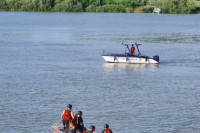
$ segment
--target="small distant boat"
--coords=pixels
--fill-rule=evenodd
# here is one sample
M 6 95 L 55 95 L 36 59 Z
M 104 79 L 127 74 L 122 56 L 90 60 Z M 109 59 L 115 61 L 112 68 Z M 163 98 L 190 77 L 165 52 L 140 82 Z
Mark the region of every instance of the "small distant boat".
M 153 13 L 157 13 L 157 14 L 161 13 L 161 9 L 159 8 L 154 8 Z
M 118 54 L 114 53 L 114 54 L 109 53 L 105 53 L 105 51 L 102 55 L 102 56 L 105 60 L 106 62 L 111 63 L 122 63 L 139 64 L 158 64 L 159 62 L 159 56 L 157 55 L 153 56 L 153 58 L 149 57 L 150 56 L 141 55 L 138 45 L 139 46 L 142 44 L 136 44 L 138 43 L 132 44 L 125 44 L 122 42 L 121 44 L 125 46 L 126 47 L 125 52 L 125 54 Z M 132 46 L 132 45 L 136 47 L 137 53 L 138 54 L 132 55 L 131 56 L 130 46 Z

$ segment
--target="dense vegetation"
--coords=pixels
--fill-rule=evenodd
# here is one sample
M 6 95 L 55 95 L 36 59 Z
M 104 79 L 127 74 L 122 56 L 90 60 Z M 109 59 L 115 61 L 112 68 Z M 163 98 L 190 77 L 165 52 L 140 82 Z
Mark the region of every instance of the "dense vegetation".
M 195 13 L 199 11 L 200 11 L 200 6 L 199 1 L 193 0 L 0 0 L 0 10 L 5 11 L 45 11 L 66 12 L 132 12 L 139 7 L 144 12 L 152 12 L 155 7 L 159 7 L 162 11 L 164 13 L 179 13 L 183 14 L 188 13 Z

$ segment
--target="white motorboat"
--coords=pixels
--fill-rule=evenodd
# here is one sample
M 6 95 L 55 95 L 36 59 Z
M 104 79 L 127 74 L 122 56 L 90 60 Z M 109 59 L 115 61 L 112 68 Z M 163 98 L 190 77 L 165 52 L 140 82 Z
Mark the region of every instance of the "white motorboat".
M 157 55 L 153 56 L 153 58 L 149 57 L 150 56 L 141 55 L 140 51 L 138 47 L 138 46 L 142 44 L 140 44 L 134 43 L 136 44 L 124 44 L 122 41 L 122 45 L 124 45 L 126 47 L 125 52 L 125 54 L 119 54 L 105 53 L 105 51 L 102 55 L 102 56 L 105 60 L 106 62 L 111 63 L 122 63 L 139 64 L 158 64 L 159 62 L 159 56 Z M 130 50 L 130 46 L 134 46 L 136 47 L 135 51 L 137 50 L 136 54 L 132 55 Z

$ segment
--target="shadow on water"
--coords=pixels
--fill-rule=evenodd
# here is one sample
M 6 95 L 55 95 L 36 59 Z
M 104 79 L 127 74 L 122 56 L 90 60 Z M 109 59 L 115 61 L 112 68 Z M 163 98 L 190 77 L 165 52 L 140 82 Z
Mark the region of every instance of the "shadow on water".
M 158 66 L 158 64 L 135 64 L 119 63 L 106 63 L 102 65 L 104 66 L 103 67 L 106 72 L 112 72 L 118 70 L 124 70 L 132 72 L 141 71 L 149 70 L 151 71 L 155 71 L 155 70 Z

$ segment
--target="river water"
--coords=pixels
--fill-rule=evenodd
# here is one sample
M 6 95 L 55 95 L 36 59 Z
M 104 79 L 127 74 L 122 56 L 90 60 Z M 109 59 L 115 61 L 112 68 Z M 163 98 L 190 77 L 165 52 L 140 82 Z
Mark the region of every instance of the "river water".
M 200 53 L 200 15 L 182 15 L 150 14 L 84 13 L 46 13 L 0 12 L 0 133 L 51 133 L 51 125 L 54 123 L 61 123 L 60 115 L 69 102 L 73 105 L 73 111 L 75 112 L 79 110 L 83 111 L 83 120 L 87 128 L 92 124 L 94 124 L 98 133 L 102 130 L 105 123 L 109 124 L 114 133 L 196 133 L 200 132 Z M 140 46 L 141 53 L 149 56 L 160 55 L 160 64 L 154 65 L 107 64 L 101 56 L 104 50 L 112 52 L 124 53 L 124 47 L 119 43 L 123 41 L 129 43 L 137 42 L 144 44 Z

